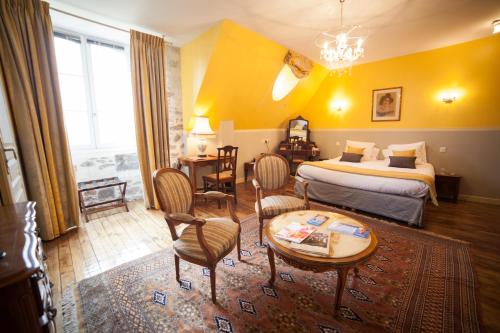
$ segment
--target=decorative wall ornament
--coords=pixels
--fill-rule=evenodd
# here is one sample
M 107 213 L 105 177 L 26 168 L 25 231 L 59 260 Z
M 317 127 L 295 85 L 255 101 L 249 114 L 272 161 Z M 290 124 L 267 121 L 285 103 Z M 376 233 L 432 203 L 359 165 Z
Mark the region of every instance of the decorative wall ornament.
M 401 109 L 402 87 L 396 87 L 394 88 L 389 88 L 373 90 L 372 101 L 372 121 L 399 121 L 401 116 Z
M 289 50 L 285 56 L 284 63 L 288 65 L 295 76 L 299 79 L 306 77 L 311 71 L 313 67 L 313 62 L 306 57 L 294 51 Z

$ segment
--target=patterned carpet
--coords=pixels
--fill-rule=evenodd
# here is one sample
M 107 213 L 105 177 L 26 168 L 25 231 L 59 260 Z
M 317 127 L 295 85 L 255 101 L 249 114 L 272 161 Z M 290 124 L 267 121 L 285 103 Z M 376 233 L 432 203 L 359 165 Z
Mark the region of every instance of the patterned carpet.
M 217 266 L 217 305 L 211 304 L 208 271 L 199 266 L 181 261 L 181 285 L 175 282 L 174 258 L 171 250 L 165 250 L 125 264 L 83 281 L 66 291 L 63 300 L 64 331 L 109 332 L 353 332 L 480 332 L 477 283 L 472 265 L 469 244 L 441 237 L 415 229 L 353 214 L 373 228 L 380 240 L 376 255 L 368 262 L 360 267 L 360 278 L 355 278 L 353 272 L 349 273 L 342 301 L 340 315 L 336 320 L 331 316 L 337 276 L 335 272 L 315 273 L 294 269 L 277 258 L 277 278 L 274 289 L 266 285 L 270 272 L 266 249 L 255 245 L 258 238 L 258 223 L 254 215 L 242 221 L 242 261 L 238 262 L 235 250 Z

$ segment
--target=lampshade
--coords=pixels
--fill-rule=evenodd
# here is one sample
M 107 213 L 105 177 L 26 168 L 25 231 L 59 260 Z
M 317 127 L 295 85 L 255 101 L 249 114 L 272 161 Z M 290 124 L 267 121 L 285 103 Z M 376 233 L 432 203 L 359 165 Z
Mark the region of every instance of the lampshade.
M 195 119 L 195 123 L 193 129 L 191 130 L 191 134 L 199 136 L 213 136 L 215 132 L 211 129 L 208 117 L 196 117 Z

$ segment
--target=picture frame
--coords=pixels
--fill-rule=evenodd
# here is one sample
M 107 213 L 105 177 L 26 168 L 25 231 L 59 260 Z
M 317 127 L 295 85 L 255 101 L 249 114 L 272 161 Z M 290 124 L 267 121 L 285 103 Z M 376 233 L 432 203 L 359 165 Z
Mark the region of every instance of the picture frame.
M 401 109 L 402 91 L 402 87 L 394 87 L 392 88 L 376 89 L 372 91 L 372 111 L 371 122 L 384 121 L 400 121 L 401 117 Z

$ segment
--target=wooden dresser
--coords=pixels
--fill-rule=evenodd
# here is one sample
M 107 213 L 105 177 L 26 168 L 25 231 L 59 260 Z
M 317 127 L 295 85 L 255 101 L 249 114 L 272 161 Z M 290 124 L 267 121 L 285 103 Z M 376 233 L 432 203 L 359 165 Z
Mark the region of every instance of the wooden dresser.
M 38 236 L 38 230 L 35 219 L 35 202 L 26 202 L 13 205 L 0 207 L 0 250 L 7 253 L 0 261 L 0 332 L 55 332 L 54 318 L 56 314 L 56 310 L 53 304 L 51 288 L 51 284 L 47 276 L 46 266 L 44 262 L 45 256 L 43 252 L 41 240 Z

